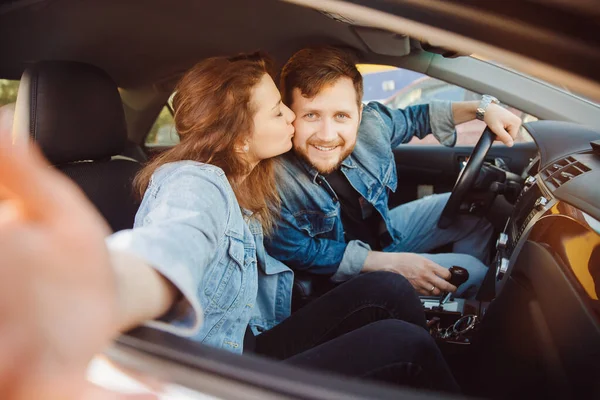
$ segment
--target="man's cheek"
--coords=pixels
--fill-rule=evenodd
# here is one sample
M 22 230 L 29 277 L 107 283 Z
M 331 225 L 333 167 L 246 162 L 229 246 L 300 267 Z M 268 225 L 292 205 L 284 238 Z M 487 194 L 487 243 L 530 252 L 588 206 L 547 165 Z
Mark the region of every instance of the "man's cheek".
M 292 143 L 295 149 L 302 146 L 302 140 L 298 133 L 295 133 L 293 138 L 292 139 Z
M 300 127 L 295 125 L 295 131 L 294 135 L 292 139 L 294 147 L 295 146 L 302 146 L 304 145 L 306 141 L 306 137 L 303 133 L 303 131 Z

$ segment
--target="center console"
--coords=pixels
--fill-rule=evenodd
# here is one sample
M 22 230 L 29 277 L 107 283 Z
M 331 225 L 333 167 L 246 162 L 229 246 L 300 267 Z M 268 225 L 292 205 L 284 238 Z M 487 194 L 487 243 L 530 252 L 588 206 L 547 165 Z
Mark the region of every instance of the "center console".
M 499 235 L 496 241 L 496 251 L 492 264 L 495 274 L 490 285 L 495 285 L 495 295 L 500 292 L 505 282 L 505 278 L 509 276 L 511 268 L 533 226 L 556 202 L 552 194 L 541 181 L 546 177 L 539 172 L 540 158 L 536 157 L 530 163 L 523 173 L 524 185 L 515 203 L 512 213 L 503 230 Z M 461 325 L 465 318 L 480 318 L 489 304 L 476 301 L 467 301 L 463 299 L 454 299 L 440 305 L 440 298 L 424 296 L 420 298 L 424 306 L 428 321 L 435 320 L 437 333 L 442 335 L 456 324 Z M 436 332 L 432 331 L 435 337 Z
M 540 180 L 544 179 L 537 169 L 539 163 L 539 159 L 535 158 L 530 164 L 523 174 L 525 179 L 524 187 L 518 197 L 514 207 L 513 212 L 506 224 L 503 232 L 499 234 L 496 243 L 496 254 L 493 261 L 496 271 L 496 295 L 501 290 L 506 277 L 509 273 L 511 268 L 531 229 L 535 224 L 556 202 L 552 194 Z

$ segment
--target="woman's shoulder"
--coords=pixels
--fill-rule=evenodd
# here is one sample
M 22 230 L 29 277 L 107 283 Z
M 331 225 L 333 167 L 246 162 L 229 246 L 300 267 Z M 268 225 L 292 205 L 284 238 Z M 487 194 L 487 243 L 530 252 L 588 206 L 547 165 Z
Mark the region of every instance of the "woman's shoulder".
M 199 183 L 203 181 L 210 182 L 214 184 L 230 187 L 230 185 L 223 170 L 215 165 L 188 160 L 167 163 L 156 169 L 151 178 L 153 184 L 159 185 L 169 182 L 180 180 L 197 180 Z
M 165 164 L 160 167 L 153 173 L 147 193 L 151 198 L 155 198 L 161 193 L 170 197 L 174 196 L 196 201 L 200 201 L 204 202 L 213 198 L 219 202 L 233 206 L 237 204 L 233 190 L 223 170 L 216 166 L 209 164 L 192 161 L 179 161 Z
M 187 225 L 192 225 L 207 218 L 213 221 L 209 224 L 220 233 L 231 231 L 241 231 L 238 220 L 243 221 L 237 200 L 223 170 L 213 165 L 190 161 L 180 161 L 167 163 L 156 169 L 152 176 L 136 218 L 136 227 L 160 220 L 187 221 Z M 240 218 L 231 218 L 238 215 Z
M 221 168 L 211 164 L 188 160 L 181 160 L 183 161 L 170 162 L 162 165 L 154 171 L 153 177 L 161 177 L 167 175 L 182 173 L 189 173 L 203 175 L 213 174 L 219 176 L 225 176 L 225 172 Z

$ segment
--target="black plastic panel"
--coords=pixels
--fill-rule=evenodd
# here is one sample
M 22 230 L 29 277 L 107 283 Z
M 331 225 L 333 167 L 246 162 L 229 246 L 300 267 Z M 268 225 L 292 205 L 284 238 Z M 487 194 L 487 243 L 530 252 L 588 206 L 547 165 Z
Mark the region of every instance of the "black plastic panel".
M 572 123 L 555 121 L 535 121 L 523 125 L 525 129 L 529 132 L 534 139 L 539 149 L 541 160 L 541 164 L 544 166 L 551 162 L 570 154 L 588 150 L 591 150 L 591 141 L 600 139 L 600 132 L 591 129 L 584 126 Z
M 498 398 L 600 398 L 600 330 L 598 317 L 570 281 L 561 262 L 550 249 L 540 244 L 528 241 L 524 246 L 515 264 L 512 274 L 498 298 L 492 303 L 483 321 L 479 337 L 473 348 L 473 393 L 487 395 L 491 392 Z
M 390 203 L 391 207 L 417 198 L 417 185 L 433 185 L 436 193 L 444 193 L 452 190 L 460 171 L 460 161 L 471 155 L 473 148 L 468 146 L 450 147 L 439 145 L 412 145 L 406 144 L 394 149 L 398 178 L 399 187 L 395 194 L 391 195 Z M 496 156 L 505 160 L 511 171 L 520 174 L 535 155 L 538 150 L 534 142 L 527 143 L 517 143 L 512 149 L 500 144 L 493 146 L 485 160 L 493 161 Z
M 600 132 L 588 128 L 577 124 L 553 121 L 537 121 L 523 125 L 534 139 L 538 147 L 541 158 L 541 170 L 547 169 L 552 164 L 563 159 L 568 156 L 572 156 L 575 161 L 583 164 L 588 171 L 581 175 L 576 177 L 554 190 L 555 184 L 547 185 L 555 197 L 572 205 L 600 220 L 600 169 L 600 157 L 592 152 L 591 141 L 600 139 Z

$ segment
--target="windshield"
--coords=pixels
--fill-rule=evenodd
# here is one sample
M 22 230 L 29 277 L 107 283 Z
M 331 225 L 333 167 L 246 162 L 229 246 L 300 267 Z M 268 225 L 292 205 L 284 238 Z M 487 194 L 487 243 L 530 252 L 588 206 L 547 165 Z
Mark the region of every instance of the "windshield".
M 593 104 L 600 107 L 600 103 L 588 97 L 575 92 L 570 88 L 566 85 L 559 85 L 551 83 L 541 79 L 522 72 L 513 68 L 507 66 L 497 61 L 488 59 L 484 57 L 477 55 L 471 55 L 471 57 L 484 62 L 495 65 L 504 69 L 521 75 L 526 76 L 531 79 L 541 83 L 563 91 Z

